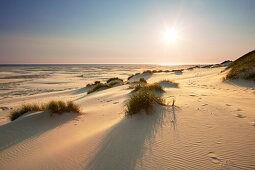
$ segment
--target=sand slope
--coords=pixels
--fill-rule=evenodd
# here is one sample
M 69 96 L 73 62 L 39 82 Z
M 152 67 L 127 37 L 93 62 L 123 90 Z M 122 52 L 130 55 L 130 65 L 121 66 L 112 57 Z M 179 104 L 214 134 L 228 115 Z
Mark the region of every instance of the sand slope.
M 73 114 L 67 113 L 60 116 L 56 115 L 52 116 L 46 112 L 29 113 L 18 119 L 9 123 L 5 119 L 5 124 L 0 127 L 0 169 L 255 169 L 255 163 L 255 128 L 255 110 L 254 106 L 255 92 L 255 87 L 254 83 L 240 81 L 236 82 L 222 82 L 221 78 L 226 74 L 221 72 L 222 68 L 202 68 L 189 71 L 185 70 L 182 74 L 168 73 L 155 73 L 151 76 L 146 76 L 148 82 L 154 82 L 164 79 L 171 79 L 181 84 L 179 88 L 168 87 L 163 95 L 170 103 L 174 97 L 176 101 L 176 107 L 155 106 L 152 114 L 148 115 L 144 113 L 128 118 L 124 117 L 124 105 L 130 94 L 131 89 L 126 85 L 117 87 L 86 95 L 86 88 L 72 90 L 68 89 L 64 91 L 47 94 L 38 94 L 31 96 L 18 97 L 13 100 L 7 99 L 2 101 L 2 105 L 9 107 L 14 107 L 24 102 L 45 102 L 52 99 L 72 100 L 81 106 L 84 113 L 78 116 Z M 3 119 L 9 113 L 5 110 L 1 112 Z

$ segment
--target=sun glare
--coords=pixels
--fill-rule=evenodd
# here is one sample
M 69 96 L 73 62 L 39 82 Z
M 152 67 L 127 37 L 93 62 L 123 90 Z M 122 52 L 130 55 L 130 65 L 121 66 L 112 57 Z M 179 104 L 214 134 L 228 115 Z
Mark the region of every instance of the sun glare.
M 175 44 L 177 42 L 178 38 L 178 36 L 179 36 L 177 31 L 174 29 L 169 29 L 167 30 L 163 33 L 163 37 L 166 43 L 169 44 L 170 43 Z

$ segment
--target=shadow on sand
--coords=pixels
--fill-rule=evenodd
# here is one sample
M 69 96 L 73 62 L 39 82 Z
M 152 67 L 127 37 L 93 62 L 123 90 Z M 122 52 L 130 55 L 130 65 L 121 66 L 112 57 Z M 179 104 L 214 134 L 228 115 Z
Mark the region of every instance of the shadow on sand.
M 90 161 L 85 169 L 101 170 L 106 169 L 112 170 L 113 169 L 135 169 L 137 163 L 141 162 L 144 152 L 150 148 L 145 148 L 145 143 L 150 143 L 155 139 L 155 135 L 162 127 L 164 118 L 167 114 L 167 107 L 157 106 L 152 113 L 148 115 L 144 113 L 139 115 L 135 115 L 131 117 L 125 118 L 119 123 L 112 128 L 103 140 L 102 144 L 98 151 Z
M 227 80 L 223 82 L 225 83 L 238 86 L 242 87 L 251 88 L 255 90 L 255 85 L 254 81 L 244 80 L 239 79 L 237 80 Z
M 45 111 L 46 112 L 33 113 L 29 113 L 24 115 L 16 120 L 4 125 L 0 126 L 0 151 L 2 151 L 27 139 L 37 137 L 35 136 L 40 136 L 40 135 L 65 123 L 72 120 L 77 120 L 78 114 L 68 113 L 64 113 L 60 115 L 51 115 L 49 112 Z
M 181 71 L 175 71 L 173 72 L 177 75 L 182 75 L 184 73 Z

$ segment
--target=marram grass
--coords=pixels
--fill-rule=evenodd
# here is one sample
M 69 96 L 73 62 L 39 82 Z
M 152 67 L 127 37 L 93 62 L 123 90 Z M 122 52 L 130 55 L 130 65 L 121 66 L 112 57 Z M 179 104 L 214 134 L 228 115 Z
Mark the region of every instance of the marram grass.
M 18 118 L 26 113 L 30 112 L 43 111 L 48 110 L 52 113 L 56 113 L 60 114 L 64 112 L 71 112 L 80 113 L 80 107 L 71 101 L 66 102 L 62 101 L 51 101 L 48 103 L 40 105 L 36 104 L 27 104 L 23 105 L 19 108 L 16 109 L 11 112 L 10 116 L 9 116 L 11 121 L 12 121 Z
M 159 96 L 156 96 L 154 92 L 148 89 L 144 89 L 139 91 L 138 92 L 133 94 L 128 101 L 126 105 L 126 109 L 125 113 L 127 116 L 131 116 L 140 112 L 143 110 L 147 111 L 145 112 L 148 113 L 149 113 L 152 108 L 153 110 L 153 105 L 156 104 L 165 105 L 165 102 L 163 98 Z

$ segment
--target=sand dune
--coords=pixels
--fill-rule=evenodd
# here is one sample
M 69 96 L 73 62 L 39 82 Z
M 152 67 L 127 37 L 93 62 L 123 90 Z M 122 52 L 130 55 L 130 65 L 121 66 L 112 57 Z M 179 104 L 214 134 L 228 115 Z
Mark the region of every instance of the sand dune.
M 56 67 L 44 69 L 50 72 L 59 72 L 51 74 L 44 79 L 34 78 L 17 87 L 22 88 L 32 89 L 36 87 L 43 89 L 51 88 L 57 91 L 15 96 L 11 95 L 2 97 L 0 101 L 1 107 L 5 107 L 0 112 L 1 125 L 0 130 L 0 169 L 255 169 L 255 138 L 254 134 L 255 122 L 255 110 L 254 106 L 255 92 L 255 83 L 245 81 L 231 81 L 221 82 L 226 73 L 220 72 L 225 68 L 198 68 L 191 70 L 184 70 L 182 74 L 176 74 L 172 72 L 155 73 L 151 75 L 141 75 L 132 79 L 136 80 L 143 76 L 150 84 L 164 79 L 169 79 L 179 83 L 179 88 L 166 87 L 163 96 L 170 103 L 174 97 L 176 101 L 176 107 L 155 105 L 153 112 L 149 115 L 144 113 L 130 117 L 124 117 L 124 106 L 131 95 L 129 85 L 123 85 L 92 93 L 87 96 L 86 80 L 78 75 L 83 75 L 79 69 L 67 70 L 61 68 L 61 75 Z M 80 105 L 83 113 L 79 116 L 69 113 L 51 116 L 48 112 L 29 113 L 12 122 L 8 122 L 8 115 L 10 110 L 24 103 L 44 103 L 53 99 L 71 100 Z M 111 70 L 108 66 L 100 69 L 110 73 L 98 78 L 102 81 L 117 76 L 126 79 L 129 75 L 143 69 L 132 70 L 127 75 L 128 69 L 120 67 Z M 98 79 L 97 74 L 94 79 L 90 79 L 91 82 Z M 9 92 L 14 91 L 10 88 Z

